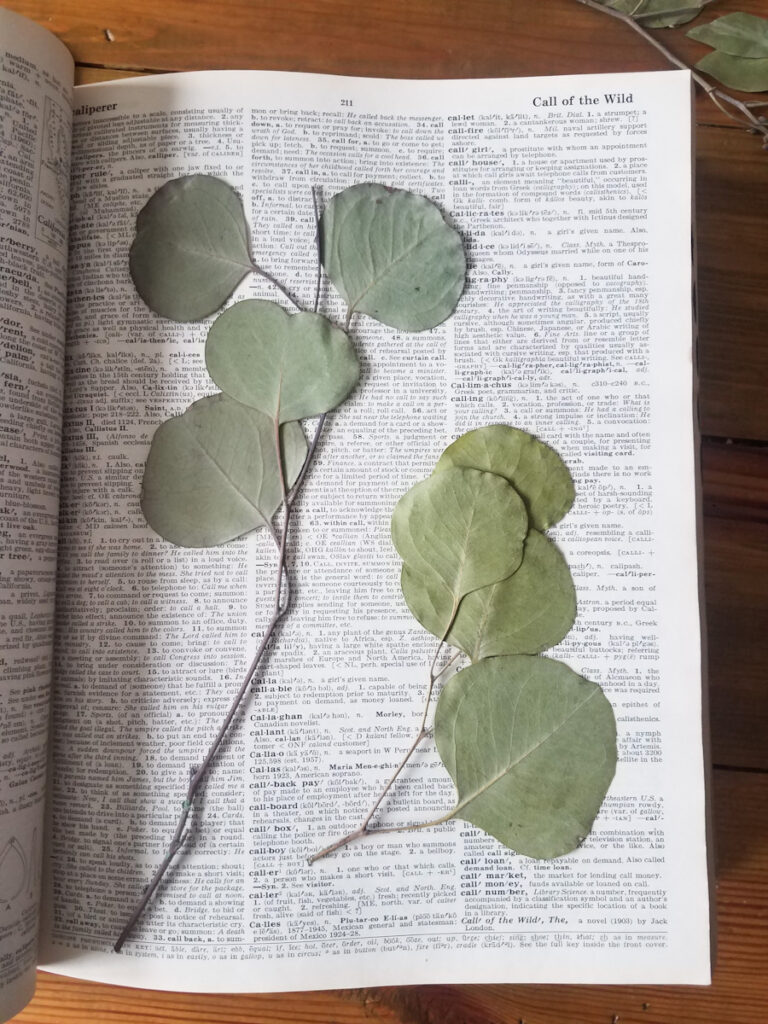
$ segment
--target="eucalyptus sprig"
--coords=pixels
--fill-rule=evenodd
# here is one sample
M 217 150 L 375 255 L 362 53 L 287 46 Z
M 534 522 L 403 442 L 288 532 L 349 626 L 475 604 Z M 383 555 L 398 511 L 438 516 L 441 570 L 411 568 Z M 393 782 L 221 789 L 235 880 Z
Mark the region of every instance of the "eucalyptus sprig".
M 272 615 L 239 690 L 201 764 L 193 766 L 175 831 L 164 857 L 114 947 L 119 952 L 184 843 L 186 823 L 203 780 L 256 673 L 267 646 L 290 604 L 287 540 L 291 516 L 328 414 L 347 398 L 357 384 L 360 366 L 348 333 L 353 316 L 361 312 L 385 324 L 409 331 L 426 331 L 438 325 L 452 313 L 464 288 L 466 264 L 461 238 L 430 199 L 377 184 L 359 184 L 332 197 L 317 224 L 319 260 L 348 305 L 343 329 L 318 313 L 319 286 L 313 311 L 289 313 L 275 302 L 255 298 L 235 302 L 211 323 L 204 350 L 209 375 L 221 391 L 192 403 L 185 412 L 162 423 L 155 432 L 145 466 L 140 506 L 148 523 L 163 539 L 184 547 L 206 547 L 224 543 L 264 528 L 278 548 Z M 288 290 L 254 263 L 241 198 L 227 182 L 203 174 L 168 181 L 153 195 L 137 217 L 137 228 L 129 259 L 131 276 L 142 299 L 155 313 L 184 323 L 215 313 L 249 272 L 265 278 L 297 307 Z M 319 417 L 309 447 L 300 420 Z
M 406 604 L 420 623 L 440 640 L 430 669 L 424 710 L 416 738 L 360 826 L 310 858 L 310 863 L 368 835 L 427 828 L 458 817 L 476 825 L 516 852 L 536 858 L 559 857 L 580 845 L 589 832 L 616 769 L 616 724 L 611 706 L 599 686 L 581 677 L 559 661 L 537 656 L 563 639 L 575 621 L 576 594 L 565 558 L 543 531 L 558 522 L 571 506 L 575 495 L 570 473 L 555 451 L 528 433 L 503 425 L 493 425 L 464 434 L 443 452 L 431 477 L 417 484 L 398 502 L 392 517 L 392 542 L 403 560 L 401 583 Z M 402 826 L 372 824 L 384 800 L 420 743 L 431 733 L 426 726 L 433 690 L 442 673 L 462 655 L 472 661 L 444 684 L 435 712 L 434 735 L 438 752 L 456 787 L 456 806 L 434 820 Z M 443 645 L 457 649 L 440 671 L 436 668 Z
M 712 84 L 698 72 L 702 71 L 731 88 L 749 92 L 768 91 L 768 20 L 744 13 L 732 13 L 706 25 L 689 30 L 687 36 L 715 47 L 714 52 L 706 56 L 692 67 L 649 32 L 648 28 L 673 28 L 693 20 L 712 0 L 574 0 L 578 3 L 622 21 L 639 34 L 674 66 L 691 72 L 693 79 L 723 114 L 762 139 L 763 148 L 768 150 L 768 120 L 754 111 L 768 105 L 764 100 L 741 100 Z

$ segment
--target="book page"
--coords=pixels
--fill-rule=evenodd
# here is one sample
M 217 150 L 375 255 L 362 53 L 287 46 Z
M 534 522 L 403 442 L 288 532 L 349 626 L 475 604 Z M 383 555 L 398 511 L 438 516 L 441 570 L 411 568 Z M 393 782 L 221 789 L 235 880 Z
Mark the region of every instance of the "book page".
M 390 82 L 261 73 L 189 75 L 83 88 L 75 99 L 71 294 L 51 830 L 51 887 L 44 965 L 55 971 L 126 984 L 199 990 L 278 990 L 434 982 L 708 982 L 709 976 L 692 390 L 690 79 L 676 73 L 516 81 Z M 330 419 L 299 506 L 290 551 L 294 605 L 212 771 L 179 862 L 121 955 L 108 952 L 170 842 L 191 767 L 200 762 L 237 688 L 271 612 L 276 552 L 263 532 L 215 550 L 182 550 L 158 539 L 144 522 L 138 502 L 149 440 L 160 421 L 214 390 L 202 353 L 209 323 L 177 325 L 150 313 L 131 286 L 127 258 L 138 210 L 164 180 L 195 171 L 223 176 L 243 193 L 255 261 L 311 309 L 316 267 L 311 186 L 326 200 L 346 185 L 374 180 L 426 194 L 441 205 L 467 241 L 468 285 L 453 318 L 427 334 L 408 335 L 356 315 L 351 328 L 363 369 L 359 388 Z M 617 775 L 593 831 L 574 854 L 549 862 L 526 860 L 460 820 L 413 833 L 372 836 L 310 866 L 306 857 L 358 826 L 418 730 L 434 640 L 412 619 L 399 592 L 400 565 L 388 533 L 397 498 L 430 472 L 442 449 L 459 433 L 488 423 L 505 423 L 534 432 L 561 453 L 576 479 L 576 505 L 553 533 L 574 573 L 580 608 L 575 629 L 553 654 L 605 688 L 618 718 L 620 757 Z M 427 741 L 383 806 L 378 821 L 387 825 L 430 820 L 452 807 L 453 786 Z M 263 279 L 251 278 L 234 295 L 282 299 Z M 320 309 L 343 324 L 342 301 L 325 285 Z
M 41 27 L 0 8 L 0 386 L 0 739 L 0 1020 L 16 1014 L 32 996 L 37 949 L 50 678 L 52 650 L 62 407 L 73 60 L 61 43 Z

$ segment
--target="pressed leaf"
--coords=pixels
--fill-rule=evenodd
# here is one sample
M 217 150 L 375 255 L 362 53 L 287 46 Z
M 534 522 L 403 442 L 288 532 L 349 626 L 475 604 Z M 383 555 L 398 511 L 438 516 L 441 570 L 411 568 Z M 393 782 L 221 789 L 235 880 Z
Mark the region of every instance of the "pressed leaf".
M 355 351 L 346 333 L 332 325 L 325 317 L 312 313 L 288 313 L 274 302 L 252 299 L 236 303 L 219 316 L 210 328 L 206 344 L 206 364 L 211 377 L 222 390 L 239 401 L 283 422 L 321 414 L 335 407 L 351 392 L 358 380 L 359 367 Z
M 679 2 L 672 0 L 604 0 L 604 5 L 613 9 L 632 16 L 644 26 L 650 28 L 657 28 L 674 27 L 689 22 L 699 15 L 701 11 L 711 0 L 683 0 Z
M 181 546 L 202 547 L 218 545 L 265 525 L 281 504 L 282 494 L 275 448 L 274 423 L 266 416 L 235 401 L 222 393 L 196 401 L 181 415 L 165 421 L 155 432 L 146 464 L 142 488 L 141 507 L 147 522 L 163 538 Z M 291 422 L 281 428 L 281 439 L 287 488 L 296 480 L 307 452 L 306 439 L 299 423 Z
M 512 486 L 498 475 L 457 467 L 418 483 L 402 497 L 395 508 L 392 519 L 392 536 L 395 547 L 405 562 L 418 573 L 437 576 L 447 588 L 453 604 L 472 591 L 507 577 L 518 568 L 522 559 L 524 539 L 528 528 L 528 519 L 523 502 Z
M 616 762 L 616 726 L 612 708 L 601 689 L 561 663 L 544 657 L 516 655 L 486 659 L 459 672 L 444 687 L 436 708 L 435 735 L 438 751 L 457 788 L 457 804 L 451 816 L 471 822 L 517 852 L 535 858 L 559 857 L 577 848 L 589 832 L 612 779 Z
M 721 17 L 707 24 L 695 27 L 689 31 L 687 35 L 724 53 L 745 58 L 768 58 L 768 20 L 750 13 L 736 12 Z
M 557 547 L 541 533 L 531 530 L 526 538 L 521 566 L 507 579 L 467 594 L 462 600 L 446 642 L 467 654 L 473 662 L 492 656 L 516 654 L 536 654 L 560 642 L 570 630 L 576 616 L 576 595 L 568 565 Z M 433 576 L 421 576 L 404 564 L 401 579 L 402 590 L 408 607 L 420 623 L 438 638 L 443 638 L 453 610 L 452 596 L 440 580 Z
M 369 183 L 351 186 L 331 199 L 321 218 L 321 239 L 323 263 L 330 279 L 346 301 L 351 312 L 362 312 L 387 325 L 409 331 L 422 331 L 437 326 L 452 313 L 464 288 L 466 264 L 461 237 L 446 222 L 440 210 L 428 198 L 409 192 Z
M 434 472 L 439 473 L 452 466 L 465 466 L 497 474 L 507 479 L 519 493 L 525 502 L 532 528 L 543 530 L 558 522 L 571 506 L 574 499 L 574 489 L 571 475 L 559 455 L 551 448 L 527 432 L 504 425 L 491 425 L 465 433 L 445 450 L 438 461 Z
M 755 59 L 732 56 L 718 51 L 713 51 L 700 60 L 694 67 L 710 75 L 728 87 L 747 92 L 759 92 L 768 90 L 768 58 L 762 59 Z
M 238 284 L 252 269 L 248 243 L 248 233 L 241 200 L 233 188 L 221 179 L 206 175 L 191 175 L 171 180 L 156 191 L 138 215 L 136 235 L 130 251 L 130 272 L 138 292 L 149 307 L 162 316 L 178 321 L 189 321 L 206 317 L 220 308 Z

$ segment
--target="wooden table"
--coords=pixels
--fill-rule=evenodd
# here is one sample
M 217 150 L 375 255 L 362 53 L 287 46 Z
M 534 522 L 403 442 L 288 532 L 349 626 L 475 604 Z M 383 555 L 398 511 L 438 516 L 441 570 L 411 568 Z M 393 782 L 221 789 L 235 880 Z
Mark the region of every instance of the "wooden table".
M 718 888 L 719 950 L 713 987 L 437 986 L 254 996 L 198 996 L 130 990 L 41 975 L 35 1000 L 16 1020 L 27 1024 L 185 1021 L 189 1024 L 353 1024 L 370 1021 L 434 1024 L 759 1024 L 768 1020 L 768 469 L 768 157 L 756 138 L 733 126 L 701 95 L 697 103 L 697 205 L 699 240 L 701 414 L 716 847 Z M 626 27 L 569 0 L 175 0 L 6 0 L 5 5 L 42 23 L 67 43 L 78 63 L 78 82 L 90 82 L 139 72 L 223 68 L 258 68 L 406 77 L 476 77 L 657 69 L 668 66 L 663 58 Z M 678 30 L 659 34 L 680 57 L 696 61 L 705 50 Z M 768 0 L 721 0 L 710 16 L 741 9 L 768 17 Z

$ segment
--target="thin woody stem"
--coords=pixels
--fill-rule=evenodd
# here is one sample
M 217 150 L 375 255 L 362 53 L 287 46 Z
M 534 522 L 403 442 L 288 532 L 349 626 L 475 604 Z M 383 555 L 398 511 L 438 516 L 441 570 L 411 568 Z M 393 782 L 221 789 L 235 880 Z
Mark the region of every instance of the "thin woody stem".
M 459 602 L 455 601 L 448 624 L 438 645 L 430 667 L 430 673 L 423 714 L 417 735 L 406 753 L 358 829 L 308 858 L 308 863 L 311 864 L 338 849 L 370 833 L 390 831 L 400 831 L 406 828 L 422 828 L 440 822 L 431 822 L 421 825 L 386 828 L 369 828 L 371 820 L 422 740 L 429 734 L 425 727 L 434 686 L 436 681 L 461 654 L 458 650 L 440 669 L 436 670 L 437 660 L 457 614 Z
M 315 245 L 317 257 L 317 267 L 313 311 L 317 313 L 319 306 L 322 276 L 322 256 L 320 240 L 320 223 L 318 197 L 318 189 L 313 185 L 311 190 L 314 214 L 316 235 L 315 236 Z

